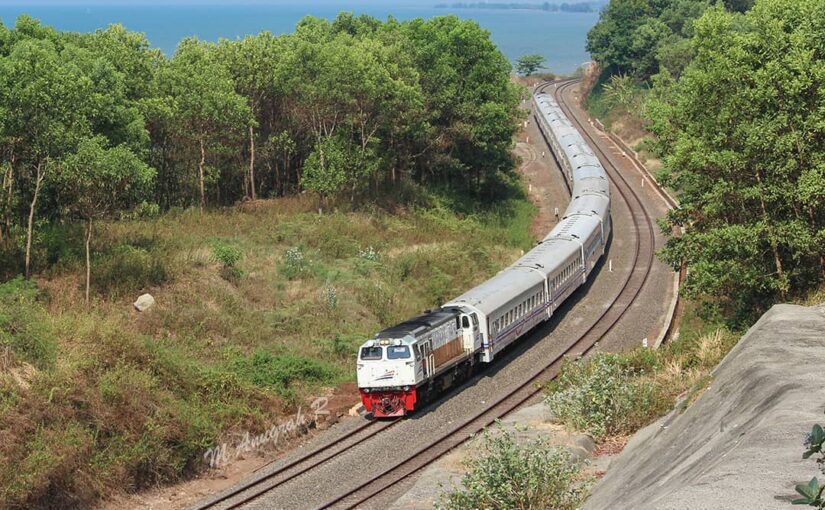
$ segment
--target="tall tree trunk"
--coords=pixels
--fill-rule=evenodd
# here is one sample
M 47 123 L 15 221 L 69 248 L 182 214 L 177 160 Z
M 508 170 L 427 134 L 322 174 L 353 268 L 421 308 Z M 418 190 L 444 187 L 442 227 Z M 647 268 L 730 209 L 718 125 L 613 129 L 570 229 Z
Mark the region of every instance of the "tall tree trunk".
M 30 208 L 27 229 L 27 238 L 25 256 L 25 275 L 27 279 L 30 275 L 31 257 L 31 252 L 34 220 L 37 202 L 40 190 L 44 177 L 45 172 L 42 161 L 37 163 L 36 172 L 36 184 Z
M 280 190 L 281 197 L 286 194 L 286 187 L 285 183 L 289 181 L 290 177 L 290 167 L 289 163 L 290 158 L 288 153 L 285 151 L 283 161 L 283 170 L 279 176 Z
M 6 171 L 3 176 L 3 188 L 4 194 L 2 208 L 3 217 L 0 220 L 0 242 L 6 240 L 10 237 L 11 229 L 11 210 L 13 194 L 14 176 L 13 172 L 14 166 L 14 160 L 13 157 Z
M 785 287 L 785 277 L 781 259 L 775 236 L 771 231 L 771 236 L 770 243 L 774 259 L 775 268 L 782 283 L 780 290 L 780 298 L 784 301 L 787 296 L 787 291 Z M 772 225 L 763 196 L 762 189 L 762 181 L 760 172 L 757 169 L 756 176 L 757 180 L 760 186 L 760 192 L 759 196 L 762 213 L 764 219 L 768 225 Z
M 87 306 L 90 301 L 90 277 L 91 273 L 90 252 L 90 242 L 92 235 L 92 219 L 88 218 L 86 226 L 85 241 L 86 276 L 85 287 L 85 302 Z
M 205 156 L 205 148 L 203 139 L 202 138 L 199 140 L 200 146 L 200 159 L 198 168 L 199 176 L 200 207 L 202 211 L 205 206 L 205 187 L 204 178 Z
M 281 185 L 281 163 L 276 161 L 274 165 L 274 176 L 273 189 L 275 196 L 281 196 L 281 191 L 280 193 Z
M 819 227 L 816 218 L 813 207 L 809 203 L 806 208 L 812 233 L 816 233 Z M 825 252 L 820 252 L 820 270 L 823 277 L 825 278 Z M 822 248 L 819 249 L 822 250 Z
M 253 128 L 250 124 L 249 128 L 250 150 L 249 174 L 249 178 L 251 190 L 251 200 L 257 200 L 257 193 L 256 189 L 254 169 L 255 161 L 255 153 L 254 132 Z

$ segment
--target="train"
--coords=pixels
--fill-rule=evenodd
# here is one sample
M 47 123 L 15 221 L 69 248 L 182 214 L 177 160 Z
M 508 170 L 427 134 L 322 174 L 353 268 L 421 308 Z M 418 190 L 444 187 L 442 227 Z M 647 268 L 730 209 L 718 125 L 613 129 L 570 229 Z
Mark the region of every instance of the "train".
M 571 187 L 571 201 L 556 226 L 533 248 L 513 264 L 488 280 L 441 306 L 381 331 L 361 345 L 357 353 L 357 381 L 364 408 L 375 418 L 401 417 L 413 411 L 467 377 L 481 364 L 490 363 L 509 346 L 520 339 L 539 324 L 549 319 L 564 301 L 578 288 L 584 285 L 600 258 L 604 255 L 612 226 L 610 211 L 611 199 L 608 175 L 595 154 L 552 96 L 537 92 L 532 99 L 534 118 Z

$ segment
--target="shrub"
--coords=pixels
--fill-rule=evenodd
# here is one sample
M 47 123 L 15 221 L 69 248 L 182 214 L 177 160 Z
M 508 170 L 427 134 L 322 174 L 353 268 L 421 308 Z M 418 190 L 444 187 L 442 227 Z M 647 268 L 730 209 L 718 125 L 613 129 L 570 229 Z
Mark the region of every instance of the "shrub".
M 143 201 L 129 214 L 125 215 L 129 219 L 133 219 L 137 220 L 142 219 L 153 219 L 160 216 L 160 208 L 159 204 Z
M 441 495 L 436 507 L 443 510 L 518 509 L 572 510 L 579 507 L 587 493 L 588 483 L 581 479 L 579 466 L 575 464 L 567 450 L 549 445 L 545 440 L 537 440 L 522 446 L 516 444 L 511 433 L 502 430 L 499 434 L 484 433 L 483 454 L 466 462 L 467 472 L 462 479 L 463 488 Z
M 637 373 L 624 365 L 624 361 L 619 355 L 599 353 L 586 360 L 577 360 L 565 364 L 560 375 L 548 388 L 549 393 L 545 401 L 557 419 L 572 429 L 589 432 L 597 441 L 609 435 L 631 433 L 647 423 L 671 406 L 671 401 L 660 387 L 648 379 L 634 378 Z
M 366 340 L 363 335 L 344 335 L 337 332 L 331 339 L 327 341 L 327 346 L 332 355 L 340 359 L 354 359 L 357 352 L 357 347 Z
M 338 304 L 338 295 L 336 290 L 334 286 L 327 284 L 323 291 L 323 299 L 324 303 L 329 310 L 333 310 L 337 308 Z
M 267 351 L 261 350 L 255 352 L 249 357 L 240 358 L 235 360 L 233 368 L 240 376 L 255 385 L 271 389 L 288 400 L 293 400 L 297 397 L 295 387 L 305 383 L 313 383 L 318 384 L 331 383 L 338 376 L 338 372 L 333 366 L 321 361 L 301 356 L 292 355 L 276 356 Z
M 221 263 L 225 269 L 235 267 L 237 263 L 242 257 L 242 252 L 240 248 L 221 240 L 217 239 L 211 242 L 212 253 L 215 261 Z
M 359 301 L 374 314 L 380 324 L 388 324 L 394 320 L 396 312 L 393 292 L 379 281 L 374 282 L 368 280 L 358 289 Z
M 309 263 L 302 250 L 297 247 L 287 249 L 284 253 L 282 263 L 279 269 L 282 274 L 287 278 L 291 280 L 296 278 L 306 273 L 309 267 Z
M 451 277 L 439 269 L 438 268 L 434 268 L 431 275 L 427 281 L 426 288 L 429 299 L 431 305 L 437 306 L 448 300 L 453 293 L 451 283 Z
M 364 260 L 373 262 L 377 262 L 380 258 L 379 252 L 375 250 L 372 246 L 367 247 L 367 248 L 359 250 L 358 257 Z
M 219 239 L 213 239 L 211 242 L 212 256 L 214 261 L 222 264 L 221 272 L 221 276 L 225 279 L 231 282 L 235 282 L 243 276 L 243 271 L 237 265 L 243 254 L 242 250 L 237 246 Z
M 38 291 L 33 282 L 18 277 L 8 282 L 0 284 L 0 349 L 7 345 L 17 357 L 40 368 L 45 368 L 54 362 L 56 354 L 56 345 L 52 332 L 50 320 L 45 310 L 37 301 Z

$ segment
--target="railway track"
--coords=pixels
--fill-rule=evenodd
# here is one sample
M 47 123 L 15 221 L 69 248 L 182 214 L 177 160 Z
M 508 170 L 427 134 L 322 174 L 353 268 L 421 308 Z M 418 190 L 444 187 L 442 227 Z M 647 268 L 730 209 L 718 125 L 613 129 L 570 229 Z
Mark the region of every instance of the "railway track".
M 554 93 L 559 104 L 564 106 L 566 113 L 588 140 L 609 173 L 613 186 L 629 208 L 632 216 L 635 242 L 633 261 L 633 269 L 624 281 L 620 291 L 609 306 L 594 323 L 559 356 L 512 391 L 483 410 L 472 416 L 451 431 L 417 450 L 414 455 L 400 461 L 390 468 L 357 486 L 326 502 L 319 508 L 357 508 L 426 467 L 467 440 L 474 434 L 515 410 L 541 393 L 541 386 L 557 376 L 566 355 L 585 355 L 607 334 L 611 331 L 627 311 L 643 288 L 650 274 L 653 263 L 655 244 L 653 221 L 640 198 L 617 169 L 613 161 L 586 132 L 579 118 L 564 104 L 563 91 L 576 84 L 575 79 L 556 86 Z
M 578 116 L 564 102 L 563 94 L 578 81 L 571 80 L 555 84 L 554 94 L 568 116 L 577 126 L 599 157 L 608 173 L 615 192 L 625 203 L 632 219 L 632 231 L 622 234 L 633 237 L 632 270 L 624 277 L 619 291 L 595 321 L 560 354 L 507 394 L 481 409 L 388 468 L 353 487 L 343 488 L 339 494 L 321 504 L 318 508 L 359 508 L 426 467 L 467 440 L 474 434 L 517 409 L 541 393 L 541 386 L 556 377 L 566 356 L 580 356 L 586 354 L 617 325 L 640 293 L 648 279 L 653 265 L 655 242 L 653 220 L 638 195 L 618 170 L 609 153 L 601 149 L 595 139 L 587 132 Z M 240 508 L 272 490 L 351 450 L 394 427 L 400 420 L 390 422 L 372 421 L 364 422 L 348 434 L 318 448 L 270 473 L 265 474 L 196 507 L 198 510 Z M 553 84 L 547 84 L 539 88 L 543 91 Z

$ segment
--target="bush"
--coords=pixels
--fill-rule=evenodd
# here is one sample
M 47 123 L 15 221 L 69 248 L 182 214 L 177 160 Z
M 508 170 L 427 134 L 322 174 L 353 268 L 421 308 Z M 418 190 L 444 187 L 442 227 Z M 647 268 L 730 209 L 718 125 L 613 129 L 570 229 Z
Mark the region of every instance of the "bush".
M 225 280 L 232 282 L 236 282 L 244 275 L 243 270 L 236 266 L 243 255 L 242 250 L 237 246 L 219 239 L 213 239 L 211 242 L 212 254 L 213 260 L 222 264 L 221 275 Z
M 234 268 L 243 255 L 241 249 L 238 247 L 221 240 L 213 240 L 211 246 L 214 260 L 223 264 L 224 269 Z
M 9 347 L 15 356 L 40 368 L 50 366 L 54 362 L 56 354 L 56 345 L 52 332 L 50 320 L 45 310 L 37 301 L 38 291 L 33 282 L 18 277 L 8 282 L 0 284 L 0 348 Z
M 546 441 L 538 440 L 522 446 L 516 444 L 511 433 L 503 431 L 494 435 L 487 432 L 484 437 L 483 455 L 465 462 L 468 471 L 462 479 L 463 488 L 441 496 L 436 507 L 443 510 L 517 509 L 572 510 L 579 507 L 587 493 L 588 483 L 581 479 L 579 466 L 574 463 L 569 452 L 561 448 L 551 446 Z
M 159 217 L 161 212 L 159 204 L 144 201 L 137 205 L 131 213 L 125 215 L 125 219 L 131 219 L 135 220 L 146 219 L 153 219 Z
M 377 262 L 380 258 L 380 253 L 371 246 L 364 249 L 359 250 L 358 257 L 361 259 L 373 262 Z
M 586 360 L 579 360 L 565 363 L 559 376 L 548 388 L 549 393 L 545 401 L 557 419 L 572 429 L 589 432 L 597 441 L 609 435 L 629 434 L 648 423 L 671 405 L 671 401 L 660 387 L 649 380 L 633 377 L 639 374 L 633 369 L 627 367 L 619 355 L 599 353 Z
M 336 289 L 334 286 L 327 284 L 323 291 L 323 299 L 324 303 L 328 310 L 332 311 L 336 309 L 338 305 L 338 294 Z
M 233 364 L 234 371 L 252 384 L 273 390 L 281 396 L 289 400 L 293 400 L 297 397 L 295 387 L 307 383 L 321 384 L 332 383 L 338 375 L 338 371 L 331 365 L 321 361 L 294 355 L 276 356 L 267 351 L 260 350 L 255 352 L 249 357 L 237 359 Z
M 327 348 L 334 357 L 341 359 L 354 360 L 357 353 L 358 346 L 364 342 L 366 338 L 365 336 L 356 334 L 343 335 L 337 332 L 331 339 L 327 341 Z
M 287 249 L 284 253 L 282 263 L 279 269 L 282 274 L 287 278 L 291 280 L 296 278 L 306 273 L 309 267 L 309 262 L 301 249 L 297 247 Z

